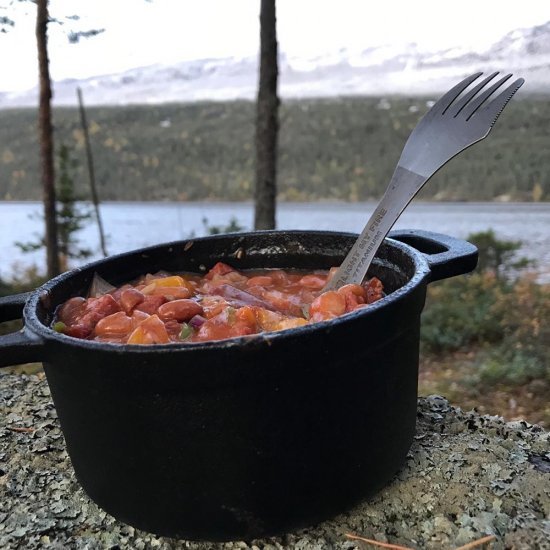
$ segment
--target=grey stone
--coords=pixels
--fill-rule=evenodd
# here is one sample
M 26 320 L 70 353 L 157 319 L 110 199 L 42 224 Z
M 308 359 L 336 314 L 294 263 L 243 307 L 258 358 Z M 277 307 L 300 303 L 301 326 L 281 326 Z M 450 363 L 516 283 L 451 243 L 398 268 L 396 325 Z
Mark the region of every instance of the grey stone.
M 384 542 L 431 550 L 451 549 L 490 534 L 497 536 L 492 549 L 550 549 L 550 433 L 523 421 L 508 423 L 496 416 L 481 416 L 452 407 L 446 399 L 436 395 L 419 399 L 416 437 L 405 464 L 392 482 L 375 496 L 343 514 L 318 525 L 280 537 L 262 540 L 219 543 L 174 540 L 155 536 L 119 522 L 97 507 L 84 493 L 75 479 L 45 379 L 42 375 L 0 375 L 0 505 L 0 549 L 37 548 L 98 550 L 102 549 L 219 550 L 342 549 L 360 548 L 359 543 L 345 537 L 349 533 Z M 14 431 L 13 427 L 30 428 L 34 431 Z

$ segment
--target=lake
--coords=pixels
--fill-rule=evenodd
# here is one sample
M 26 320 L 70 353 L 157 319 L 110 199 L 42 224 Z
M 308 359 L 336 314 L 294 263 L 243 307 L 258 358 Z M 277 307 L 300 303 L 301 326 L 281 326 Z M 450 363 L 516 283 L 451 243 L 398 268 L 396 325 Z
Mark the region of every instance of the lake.
M 493 229 L 499 238 L 524 242 L 520 253 L 538 262 L 539 280 L 550 283 L 550 203 L 447 203 L 413 202 L 397 222 L 395 228 L 426 229 L 465 239 L 469 233 Z M 101 204 L 101 212 L 108 241 L 107 246 L 109 253 L 113 254 L 149 245 L 206 234 L 203 218 L 210 225 L 227 225 L 233 216 L 241 226 L 250 229 L 253 223 L 253 203 L 214 203 L 208 202 L 186 203 L 113 202 Z M 14 271 L 14 266 L 45 265 L 44 252 L 22 253 L 14 243 L 37 240 L 37 235 L 43 231 L 43 222 L 40 218 L 41 204 L 36 202 L 0 202 L 0 276 L 8 278 Z M 376 205 L 374 202 L 358 203 L 321 203 L 282 203 L 278 205 L 277 223 L 278 229 L 321 229 L 360 232 Z M 96 224 L 90 223 L 79 235 L 82 245 L 96 250 L 95 258 L 99 258 L 99 241 Z

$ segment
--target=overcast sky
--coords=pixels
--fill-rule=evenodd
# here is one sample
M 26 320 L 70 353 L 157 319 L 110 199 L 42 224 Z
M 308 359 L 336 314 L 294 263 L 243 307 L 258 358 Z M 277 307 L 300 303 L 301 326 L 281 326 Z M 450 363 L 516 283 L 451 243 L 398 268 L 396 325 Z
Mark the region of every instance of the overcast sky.
M 248 56 L 257 54 L 259 41 L 258 0 L 50 0 L 50 14 L 59 19 L 76 14 L 80 16 L 80 21 L 69 20 L 62 26 L 54 24 L 49 25 L 49 40 L 52 78 L 57 79 L 78 78 L 121 71 L 133 67 L 209 57 Z M 456 2 L 435 0 L 277 0 L 279 48 L 289 56 L 308 57 L 331 52 L 344 47 L 357 51 L 374 45 L 414 42 L 427 49 L 438 49 L 457 45 L 471 49 L 482 49 L 513 29 L 532 26 L 550 21 L 550 0 L 525 0 L 510 2 L 503 0 L 463 0 Z M 19 90 L 34 87 L 37 79 L 34 27 L 35 4 L 0 0 L 0 16 L 8 16 L 16 21 L 16 26 L 0 36 L 0 91 Z M 67 31 L 105 28 L 103 35 L 82 40 L 77 44 L 68 44 Z

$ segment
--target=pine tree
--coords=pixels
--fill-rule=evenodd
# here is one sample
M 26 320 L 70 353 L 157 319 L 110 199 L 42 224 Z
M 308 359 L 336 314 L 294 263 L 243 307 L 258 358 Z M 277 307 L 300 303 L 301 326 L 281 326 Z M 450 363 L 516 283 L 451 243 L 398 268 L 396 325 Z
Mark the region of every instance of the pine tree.
M 58 250 L 58 264 L 63 271 L 69 269 L 69 259 L 83 259 L 88 257 L 93 253 L 90 249 L 81 247 L 76 235 L 92 217 L 92 213 L 77 203 L 82 199 L 75 192 L 74 174 L 77 164 L 71 156 L 71 151 L 66 145 L 61 144 L 58 154 L 58 180 L 55 188 L 56 196 L 56 209 L 55 209 L 57 233 L 56 249 Z M 46 239 L 42 237 L 36 242 L 23 243 L 17 242 L 16 245 L 24 252 L 31 252 L 46 247 Z

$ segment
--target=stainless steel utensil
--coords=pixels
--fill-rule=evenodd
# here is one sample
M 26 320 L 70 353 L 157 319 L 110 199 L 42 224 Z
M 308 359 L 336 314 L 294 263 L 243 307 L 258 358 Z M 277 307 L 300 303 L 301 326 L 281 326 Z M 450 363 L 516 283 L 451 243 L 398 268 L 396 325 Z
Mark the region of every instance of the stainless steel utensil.
M 408 204 L 436 171 L 459 153 L 487 136 L 500 114 L 512 97 L 525 81 L 520 77 L 489 102 L 493 93 L 509 80 L 512 74 L 506 75 L 480 93 L 499 73 L 491 74 L 462 96 L 462 92 L 484 73 L 478 72 L 468 77 L 455 86 L 436 102 L 413 130 L 406 143 L 387 190 L 362 232 L 339 268 L 324 290 L 333 290 L 350 283 L 360 284 L 364 278 L 375 254 L 385 237 Z

